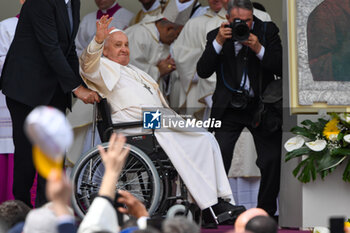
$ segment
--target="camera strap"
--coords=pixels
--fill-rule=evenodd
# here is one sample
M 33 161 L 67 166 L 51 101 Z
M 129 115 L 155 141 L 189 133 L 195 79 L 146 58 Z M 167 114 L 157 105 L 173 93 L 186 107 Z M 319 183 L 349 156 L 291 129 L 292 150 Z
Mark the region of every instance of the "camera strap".
M 262 102 L 262 83 L 263 75 L 263 71 L 262 66 L 260 61 L 259 77 L 258 81 L 259 83 L 259 97 Z M 265 37 L 267 23 L 265 22 L 263 22 L 263 34 L 262 41 L 261 45 L 265 47 L 266 35 Z
M 248 71 L 247 66 L 248 60 L 247 56 L 248 52 L 248 47 L 244 46 L 243 46 L 242 50 L 244 49 L 244 51 L 239 51 L 242 52 L 244 52 L 243 58 L 237 58 L 239 59 L 243 59 L 242 65 L 243 67 L 243 71 L 241 74 L 238 70 L 237 62 L 235 62 L 236 70 L 237 74 L 237 78 L 241 76 L 240 86 L 239 89 L 235 89 L 231 87 L 228 83 L 225 78 L 224 72 L 223 63 L 221 63 L 221 77 L 226 88 L 230 90 L 232 92 L 238 93 L 242 93 L 246 84 L 248 77 L 247 78 Z M 243 84 L 242 81 L 242 77 L 243 79 Z M 248 90 L 247 90 L 248 92 L 250 91 Z

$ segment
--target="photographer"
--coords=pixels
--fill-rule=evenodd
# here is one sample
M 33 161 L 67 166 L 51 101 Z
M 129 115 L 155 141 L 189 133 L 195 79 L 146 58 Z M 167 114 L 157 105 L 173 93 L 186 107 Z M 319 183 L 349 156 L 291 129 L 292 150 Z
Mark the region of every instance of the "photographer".
M 276 200 L 279 190 L 280 175 L 281 127 L 276 122 L 275 127 L 270 127 L 275 119 L 269 118 L 269 127 L 261 120 L 264 107 L 261 96 L 267 86 L 275 80 L 274 75 L 281 76 L 282 72 L 282 48 L 277 26 L 271 22 L 265 23 L 253 16 L 253 6 L 249 0 L 229 0 L 227 22 L 222 23 L 220 27 L 208 33 L 206 47 L 197 65 L 197 72 L 200 78 L 209 78 L 215 71 L 217 76 L 216 88 L 212 98 L 213 102 L 211 117 L 222 121 L 221 129 L 215 129 L 215 136 L 219 143 L 226 171 L 229 171 L 236 141 L 244 128 L 248 128 L 253 136 L 258 156 L 256 163 L 261 173 L 261 179 L 258 200 L 258 207 L 263 208 L 273 217 L 277 209 Z

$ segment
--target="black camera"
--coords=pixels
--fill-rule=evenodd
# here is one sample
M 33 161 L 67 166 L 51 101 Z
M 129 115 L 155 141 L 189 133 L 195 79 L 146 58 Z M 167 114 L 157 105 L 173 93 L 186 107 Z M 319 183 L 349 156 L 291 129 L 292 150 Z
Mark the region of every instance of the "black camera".
M 249 92 L 246 90 L 240 90 L 232 93 L 232 95 L 230 104 L 233 109 L 238 109 L 242 110 L 246 108 L 250 102 L 251 100 L 250 95 L 249 97 Z
M 238 18 L 235 18 L 229 25 L 225 25 L 225 27 L 230 27 L 232 30 L 232 40 L 242 42 L 248 40 L 250 34 L 250 30 L 248 26 L 245 21 Z

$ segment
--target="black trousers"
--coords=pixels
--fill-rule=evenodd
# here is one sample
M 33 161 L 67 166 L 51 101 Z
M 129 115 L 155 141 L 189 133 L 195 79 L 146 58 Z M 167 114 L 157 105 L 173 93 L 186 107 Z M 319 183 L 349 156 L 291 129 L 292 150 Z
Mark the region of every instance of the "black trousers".
M 32 154 L 32 145 L 24 131 L 24 123 L 26 118 L 34 108 L 14 100 L 6 96 L 6 103 L 10 113 L 12 121 L 13 133 L 13 140 L 15 149 L 14 154 L 13 190 L 14 199 L 21 200 L 29 206 L 32 207 L 30 200 L 31 200 L 30 190 L 33 184 L 36 171 L 33 163 Z M 45 194 L 46 184 L 46 180 L 38 174 L 37 184 L 37 188 L 35 204 L 36 207 L 40 207 L 47 202 Z M 66 107 L 66 97 L 59 87 L 57 89 L 54 96 L 49 105 L 55 107 L 64 112 Z
M 281 130 L 273 132 L 259 128 L 252 128 L 249 123 L 251 118 L 246 113 L 242 115 L 247 117 L 241 121 L 238 121 L 239 112 L 227 108 L 222 118 L 222 125 L 220 129 L 215 129 L 215 136 L 219 144 L 223 158 L 226 174 L 229 171 L 232 160 L 234 147 L 244 127 L 247 127 L 252 134 L 257 152 L 257 159 L 256 163 L 261 173 L 261 178 L 258 199 L 258 207 L 267 211 L 272 216 L 274 215 L 277 209 L 277 197 L 279 192 L 280 182 L 281 152 L 282 134 Z

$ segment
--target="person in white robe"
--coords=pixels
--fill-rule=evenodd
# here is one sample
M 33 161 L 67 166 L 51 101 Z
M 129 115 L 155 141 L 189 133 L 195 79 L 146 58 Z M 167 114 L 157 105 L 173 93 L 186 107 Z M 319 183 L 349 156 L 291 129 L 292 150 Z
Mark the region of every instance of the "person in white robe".
M 156 16 L 157 15 L 162 13 L 166 6 L 169 0 L 162 2 L 162 3 L 158 0 L 139 0 L 139 1 L 142 5 L 142 9 L 137 13 L 131 21 L 130 24 L 130 26 L 141 22 L 146 15 Z
M 184 25 L 191 18 L 192 18 L 205 14 L 208 7 L 203 7 L 198 0 L 169 0 L 169 2 L 165 8 L 163 12 L 163 14 L 168 20 L 177 24 Z
M 157 83 L 148 74 L 129 63 L 129 43 L 126 34 L 116 29 L 108 29 L 108 20 L 103 17 L 97 25 L 97 34 L 80 58 L 80 72 L 83 79 L 89 87 L 97 92 L 110 103 L 113 123 L 136 121 L 142 120 L 142 107 L 148 107 L 161 108 L 162 113 L 169 113 L 174 115 L 181 120 L 179 116 L 169 108 L 163 96 L 160 91 Z M 167 131 L 155 131 L 155 137 L 166 153 L 175 167 L 195 201 L 202 210 L 218 203 L 218 198 L 229 199 L 233 200 L 231 189 L 224 168 L 220 150 L 218 144 L 213 135 L 204 130 L 198 129 L 194 130 L 170 127 Z M 103 53 L 104 57 L 100 57 Z
M 9 111 L 6 104 L 6 99 L 1 90 L 0 91 L 0 172 L 0 184 L 1 184 L 0 188 L 1 192 L 0 197 L 0 203 L 13 198 L 12 191 L 12 180 L 9 178 L 12 177 L 13 169 L 13 160 L 14 146 L 12 136 L 12 123 Z M 19 15 L 4 20 L 0 22 L 0 77 L 1 79 L 1 74 L 7 53 L 14 37 Z M 21 6 L 26 0 L 20 0 Z
M 82 52 L 88 45 L 96 33 L 96 20 L 107 14 L 113 18 L 111 25 L 116 28 L 123 29 L 127 28 L 134 14 L 128 10 L 120 6 L 116 0 L 94 0 L 99 10 L 90 13 L 85 16 L 80 23 L 76 38 L 75 40 L 77 55 L 80 56 Z M 82 154 L 90 149 L 92 145 L 91 139 L 93 114 L 93 105 L 85 104 L 80 99 L 73 98 L 72 111 L 67 112 L 67 117 L 73 128 L 74 134 L 74 143 L 68 151 L 67 154 L 66 167 L 72 167 Z M 98 134 L 96 133 L 95 137 L 96 139 L 95 143 L 99 143 L 100 141 Z
M 95 27 L 96 20 L 100 19 L 102 16 L 108 14 L 113 19 L 110 25 L 118 29 L 125 29 L 129 26 L 130 22 L 134 16 L 132 12 L 120 6 L 116 0 L 94 0 L 99 10 L 90 13 L 85 16 L 80 23 L 79 28 L 75 41 L 77 53 L 79 57 L 83 51 L 88 45 L 93 38 L 96 32 L 96 25 Z
M 160 86 L 160 88 L 165 95 L 167 92 L 169 74 L 176 69 L 175 63 L 173 59 L 170 55 L 170 44 L 177 38 L 179 30 L 176 30 L 179 26 L 165 19 L 162 14 L 155 16 L 146 16 L 141 23 L 129 27 L 125 32 L 129 38 L 130 50 L 130 63 L 141 69 L 153 78 Z
M 172 90 L 170 94 L 170 102 L 172 107 L 184 109 L 184 114 L 193 116 L 199 119 L 203 119 L 203 112 L 205 105 L 199 102 L 198 82 L 198 76 L 196 76 L 196 64 L 204 50 L 206 39 L 206 32 L 209 30 L 207 24 L 209 20 L 214 19 L 219 22 L 224 20 L 226 14 L 224 9 L 222 9 L 222 4 L 221 0 L 208 0 L 209 6 L 205 14 L 189 20 L 185 25 L 178 37 L 172 45 L 171 48 L 177 69 L 178 77 L 177 79 L 173 80 Z

